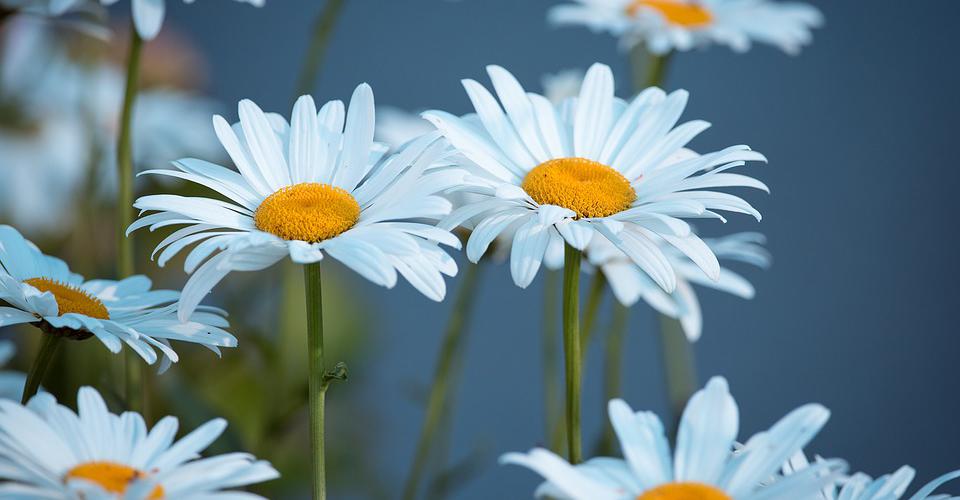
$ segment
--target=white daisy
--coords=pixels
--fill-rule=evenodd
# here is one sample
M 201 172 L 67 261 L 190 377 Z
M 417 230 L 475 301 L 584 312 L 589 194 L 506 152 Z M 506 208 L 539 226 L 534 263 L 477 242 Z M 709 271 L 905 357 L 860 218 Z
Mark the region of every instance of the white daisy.
M 545 97 L 555 105 L 560 105 L 569 98 L 574 98 L 578 96 L 581 90 L 585 73 L 582 69 L 569 69 L 545 75 L 541 79 Z
M 838 479 L 835 484 L 828 485 L 822 491 L 817 500 L 898 500 L 904 497 L 916 474 L 915 469 L 905 465 L 893 472 L 875 479 L 864 473 L 860 472 Z M 909 500 L 921 500 L 932 499 L 941 500 L 960 499 L 960 497 L 945 495 L 933 495 L 934 491 L 947 482 L 960 478 L 960 469 L 945 474 L 931 481 L 919 489 Z M 802 472 L 810 467 L 810 463 L 804 453 L 798 453 L 783 466 L 783 474 L 788 476 Z M 823 461 L 819 456 L 815 463 L 819 463 Z
M 458 209 L 440 224 L 449 229 L 477 216 L 483 219 L 474 230 L 466 249 L 469 260 L 476 262 L 501 232 L 516 226 L 511 252 L 511 271 L 516 285 L 526 288 L 538 272 L 551 241 L 562 239 L 577 250 L 584 250 L 596 234 L 608 239 L 667 291 L 676 289 L 676 274 L 653 238 L 660 237 L 686 254 L 713 279 L 719 279 L 720 267 L 715 256 L 680 217 L 720 217 L 716 209 L 761 216 L 752 206 L 739 197 L 710 190 L 719 187 L 766 187 L 752 178 L 726 172 L 749 161 L 765 161 L 763 156 L 742 145 L 676 162 L 666 161 L 683 150 L 683 146 L 710 124 L 697 120 L 674 127 L 687 102 L 687 93 L 679 90 L 668 95 L 656 87 L 645 90 L 629 104 L 615 97 L 611 68 L 597 63 L 588 72 L 579 96 L 557 107 L 539 94 L 526 93 L 510 73 L 496 65 L 487 68 L 506 113 L 484 87 L 471 79 L 463 82 L 483 126 L 439 110 L 425 113 L 460 153 L 480 167 L 485 175 L 470 176 L 468 190 L 482 195 L 484 200 Z
M 134 24 L 140 37 L 146 40 L 150 40 L 156 37 L 162 26 L 165 15 L 165 4 L 166 0 L 131 0 L 131 11 Z M 257 7 L 261 7 L 265 4 L 266 0 L 234 0 L 243 3 L 247 3 Z M 100 0 L 102 4 L 108 6 L 117 3 L 118 0 Z M 193 3 L 195 0 L 184 0 L 185 3 Z
M 679 320 L 688 339 L 693 342 L 699 339 L 702 329 L 702 317 L 698 297 L 692 285 L 703 285 L 750 300 L 755 294 L 755 288 L 742 276 L 721 266 L 719 279 L 711 280 L 686 256 L 664 241 L 658 239 L 659 246 L 677 274 L 677 289 L 672 293 L 667 293 L 632 263 L 624 253 L 603 238 L 595 238 L 585 252 L 590 262 L 603 273 L 618 301 L 625 306 L 632 306 L 641 299 L 662 314 Z M 743 262 L 763 268 L 769 267 L 771 255 L 762 247 L 765 239 L 760 233 L 740 233 L 721 238 L 703 240 L 719 259 Z
M 435 130 L 432 124 L 418 115 L 398 108 L 390 107 L 380 107 L 376 112 L 376 121 L 375 140 L 386 145 L 392 150 L 396 150 L 410 141 Z
M 458 239 L 450 233 L 413 219 L 437 219 L 449 213 L 452 204 L 437 194 L 463 183 L 464 173 L 457 170 L 423 172 L 447 151 L 436 133 L 420 138 L 396 154 L 381 160 L 385 147 L 374 142 L 374 103 L 372 89 L 364 83 L 356 88 L 347 113 L 341 101 L 330 101 L 318 111 L 311 96 L 300 97 L 293 109 L 292 125 L 277 114 L 266 114 L 250 100 L 239 102 L 240 122 L 232 127 L 220 115 L 214 118 L 215 131 L 240 173 L 202 160 L 186 159 L 174 162 L 178 170 L 155 170 L 148 173 L 178 177 L 209 187 L 230 200 L 168 195 L 143 196 L 134 205 L 142 211 L 157 211 L 138 220 L 127 231 L 149 226 L 153 229 L 171 225 L 187 224 L 158 245 L 160 266 L 185 247 L 200 242 L 186 258 L 185 271 L 192 273 L 180 301 L 180 315 L 189 315 L 200 301 L 228 272 L 261 270 L 289 256 L 295 263 L 315 263 L 327 254 L 374 283 L 390 288 L 396 284 L 398 272 L 428 298 L 441 301 L 446 291 L 442 275 L 455 276 L 457 265 L 436 243 L 459 247 Z
M 4 9 L 8 13 L 13 12 L 47 17 L 55 17 L 78 11 L 93 13 L 97 11 L 97 5 L 96 0 L 0 0 L 0 15 Z
M 576 4 L 566 4 L 553 7 L 549 13 L 550 22 L 560 25 L 584 25 L 596 31 L 605 31 L 619 37 L 626 48 L 642 43 L 654 54 L 665 54 L 675 50 L 684 51 L 714 43 L 726 45 L 739 52 L 748 51 L 753 41 L 771 44 L 790 54 L 795 54 L 812 40 L 811 29 L 823 25 L 823 16 L 814 6 L 802 3 L 767 0 L 575 0 Z
M 99 393 L 90 387 L 80 388 L 77 399 L 78 413 L 60 404 L 49 394 L 36 395 L 25 407 L 11 401 L 0 401 L 0 478 L 6 481 L 0 484 L 0 497 L 22 499 L 135 500 L 237 498 L 262 498 L 252 494 L 229 490 L 277 478 L 279 474 L 267 461 L 259 461 L 247 453 L 233 453 L 203 458 L 198 455 L 219 437 L 228 424 L 222 419 L 213 419 L 175 442 L 179 422 L 175 417 L 165 416 L 149 431 L 140 413 L 128 412 L 118 415 L 110 412 Z
M 237 339 L 224 330 L 228 325 L 223 312 L 209 307 L 202 308 L 182 322 L 176 316 L 176 302 L 181 294 L 168 290 L 151 290 L 151 282 L 146 276 L 138 275 L 120 281 L 100 280 L 84 281 L 83 277 L 70 271 L 66 263 L 59 259 L 45 255 L 11 226 L 0 226 L 0 300 L 9 304 L 0 308 L 0 327 L 28 323 L 35 325 L 48 334 L 79 340 L 95 336 L 112 352 L 118 353 L 124 343 L 151 365 L 158 360 L 156 348 L 163 354 L 162 371 L 179 358 L 170 346 L 171 340 L 201 344 L 219 354 L 219 347 L 236 347 Z
M 26 380 L 25 373 L 8 370 L 0 370 L 0 399 L 8 399 L 20 401 Z M 0 366 L 6 365 L 14 356 L 16 349 L 14 343 L 8 340 L 0 341 Z
M 625 459 L 595 458 L 575 467 L 548 450 L 535 449 L 526 454 L 512 453 L 503 456 L 500 462 L 525 466 L 542 475 L 548 481 L 537 490 L 537 496 L 573 500 L 733 500 L 804 500 L 817 498 L 820 489 L 831 482 L 844 467 L 840 461 L 825 461 L 810 467 L 805 472 L 768 481 L 792 455 L 800 450 L 816 435 L 829 418 L 828 410 L 817 404 L 805 405 L 791 412 L 768 430 L 755 435 L 736 453 L 732 453 L 739 429 L 738 407 L 729 392 L 726 380 L 717 376 L 690 399 L 681 419 L 676 448 L 672 455 L 662 422 L 651 412 L 635 412 L 622 399 L 609 402 L 610 420 L 618 436 Z

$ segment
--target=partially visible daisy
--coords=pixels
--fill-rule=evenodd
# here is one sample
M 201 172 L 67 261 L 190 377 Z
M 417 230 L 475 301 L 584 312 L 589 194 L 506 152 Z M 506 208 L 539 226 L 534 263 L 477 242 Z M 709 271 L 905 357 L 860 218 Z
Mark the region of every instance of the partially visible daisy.
M 544 75 L 541 80 L 545 97 L 555 105 L 560 105 L 567 99 L 577 97 L 581 90 L 585 73 L 582 69 L 567 69 L 558 72 Z
M 905 465 L 893 472 L 875 479 L 864 473 L 858 472 L 848 477 L 844 477 L 823 489 L 817 499 L 824 500 L 898 500 L 904 497 L 916 474 L 915 469 Z M 960 497 L 940 494 L 933 495 L 934 491 L 944 484 L 960 477 L 960 470 L 955 470 L 934 479 L 919 489 L 909 500 L 945 500 L 956 499 Z M 797 453 L 783 468 L 783 473 L 787 476 L 802 472 L 811 466 L 804 453 Z M 815 463 L 819 463 L 824 460 L 818 458 Z
M 376 284 L 392 289 L 400 274 L 426 296 L 439 302 L 445 294 L 443 275 L 456 275 L 456 263 L 437 244 L 459 247 L 459 241 L 450 233 L 414 219 L 437 219 L 451 212 L 451 203 L 438 194 L 463 183 L 463 173 L 456 170 L 425 171 L 447 151 L 436 133 L 422 137 L 395 154 L 382 159 L 386 148 L 374 142 L 374 100 L 371 88 L 364 83 L 356 88 L 347 113 L 341 101 L 330 101 L 318 111 L 311 96 L 302 96 L 295 105 L 291 124 L 278 114 L 266 114 L 249 99 L 239 102 L 240 123 L 232 126 L 221 116 L 214 117 L 215 130 L 239 172 L 194 158 L 173 162 L 178 170 L 155 170 L 148 173 L 178 177 L 209 187 L 230 201 L 210 198 L 157 195 L 140 197 L 134 207 L 149 213 L 130 226 L 129 232 L 144 227 L 158 228 L 173 225 L 186 225 L 158 245 L 160 266 L 188 245 L 198 243 L 186 258 L 185 269 L 191 275 L 180 301 L 180 317 L 189 316 L 203 297 L 229 272 L 262 270 L 287 257 L 300 264 L 316 263 L 327 254 Z
M 146 40 L 150 40 L 156 37 L 162 26 L 165 15 L 165 4 L 166 0 L 131 0 L 131 12 L 134 24 L 139 36 Z M 265 4 L 266 0 L 234 0 L 243 3 L 247 3 L 257 7 L 261 7 Z M 115 4 L 119 0 L 100 0 L 102 4 L 107 6 Z M 193 3 L 195 0 L 184 0 L 185 3 Z
M 720 269 L 717 258 L 681 218 L 723 218 L 716 211 L 742 212 L 760 219 L 760 213 L 742 198 L 712 190 L 725 187 L 766 188 L 757 180 L 727 171 L 748 161 L 765 161 L 764 157 L 745 146 L 735 146 L 716 152 L 675 161 L 666 161 L 684 150 L 684 145 L 710 125 L 698 120 L 676 125 L 689 97 L 684 90 L 666 94 L 658 88 L 647 89 L 629 103 L 614 97 L 614 79 L 609 67 L 596 63 L 588 72 L 579 96 L 557 106 L 539 94 L 527 93 L 509 72 L 498 66 L 487 67 L 500 101 L 473 79 L 462 81 L 479 116 L 479 123 L 441 111 L 428 111 L 423 115 L 437 126 L 458 152 L 482 169 L 486 176 L 472 176 L 467 190 L 482 195 L 482 200 L 457 209 L 440 226 L 450 229 L 470 219 L 480 219 L 467 247 L 469 259 L 475 262 L 497 236 L 509 229 L 516 229 L 511 252 L 511 270 L 515 283 L 524 289 L 534 280 L 551 242 L 562 240 L 577 250 L 584 250 L 595 237 L 608 239 L 665 290 L 672 292 L 678 284 L 675 271 L 656 241 L 660 237 L 692 259 L 713 280 L 719 279 Z
M 375 140 L 386 145 L 392 150 L 396 150 L 405 144 L 414 139 L 435 130 L 432 124 L 418 115 L 393 107 L 380 107 L 376 113 L 376 121 Z
M 823 25 L 823 16 L 815 6 L 803 3 L 768 0 L 575 0 L 575 3 L 556 6 L 549 11 L 549 21 L 559 25 L 584 25 L 596 31 L 605 31 L 619 37 L 626 48 L 642 43 L 654 54 L 665 54 L 674 50 L 683 51 L 712 44 L 726 45 L 738 52 L 748 51 L 753 41 L 771 44 L 790 54 L 796 54 L 812 40 L 811 29 Z
M 25 373 L 8 370 L 0 370 L 0 399 L 7 399 L 20 401 L 26 380 Z M 16 347 L 12 341 L 5 340 L 0 342 L 0 366 L 6 365 L 13 357 L 16 351 Z
M 816 498 L 822 488 L 835 479 L 835 474 L 845 469 L 844 463 L 833 460 L 820 462 L 797 474 L 772 478 L 783 464 L 813 439 L 829 418 L 828 409 L 816 404 L 805 405 L 788 414 L 768 430 L 754 435 L 737 453 L 733 452 L 739 429 L 739 416 L 737 404 L 729 392 L 726 380 L 717 376 L 690 399 L 681 420 L 675 449 L 672 453 L 661 420 L 651 412 L 634 412 L 622 399 L 609 402 L 610 419 L 626 459 L 595 458 L 575 467 L 546 449 L 535 449 L 526 454 L 508 453 L 501 458 L 502 463 L 521 465 L 534 470 L 546 479 L 535 495 L 563 500 L 755 500 L 799 500 Z
M 0 0 L 0 11 L 5 10 L 9 13 L 21 13 L 46 17 L 55 17 L 64 15 L 73 12 L 86 12 L 91 13 L 96 12 L 97 5 L 96 0 Z
M 0 226 L 0 300 L 10 306 L 0 306 L 0 327 L 28 323 L 33 324 L 49 335 L 81 340 L 94 336 L 113 353 L 119 352 L 124 343 L 148 363 L 153 364 L 158 360 L 157 349 L 162 355 L 161 370 L 178 360 L 177 354 L 170 346 L 170 340 L 197 343 L 219 353 L 219 347 L 236 347 L 236 337 L 224 330 L 228 325 L 223 312 L 209 307 L 201 308 L 181 322 L 176 316 L 176 303 L 181 294 L 168 290 L 151 290 L 151 282 L 146 276 L 138 275 L 120 281 L 100 280 L 85 281 L 82 276 L 71 272 L 66 263 L 59 259 L 45 255 L 11 226 Z
M 33 397 L 25 407 L 11 401 L 0 401 L 0 476 L 4 481 L 0 486 L 0 496 L 5 498 L 135 500 L 235 498 L 262 498 L 256 495 L 231 490 L 280 477 L 278 472 L 268 463 L 245 453 L 232 453 L 203 458 L 199 455 L 220 436 L 228 424 L 222 419 L 211 420 L 177 441 L 178 420 L 171 416 L 165 417 L 149 430 L 140 414 L 128 411 L 120 415 L 111 413 L 99 393 L 90 387 L 82 387 L 77 396 L 77 412 L 58 404 L 53 396 L 45 393 Z
M 663 252 L 675 270 L 678 278 L 676 291 L 668 294 L 632 263 L 626 255 L 603 238 L 595 238 L 586 251 L 586 256 L 604 275 L 618 301 L 625 306 L 631 306 L 642 299 L 654 309 L 667 316 L 678 319 L 688 339 L 693 342 L 700 338 L 703 323 L 701 311 L 694 284 L 709 287 L 747 299 L 752 299 L 756 291 L 747 279 L 722 266 L 718 280 L 711 279 L 687 257 L 664 241 L 659 242 Z M 769 252 L 763 248 L 764 236 L 758 233 L 739 233 L 716 239 L 703 239 L 705 243 L 720 260 L 738 261 L 764 268 L 769 266 L 771 259 Z

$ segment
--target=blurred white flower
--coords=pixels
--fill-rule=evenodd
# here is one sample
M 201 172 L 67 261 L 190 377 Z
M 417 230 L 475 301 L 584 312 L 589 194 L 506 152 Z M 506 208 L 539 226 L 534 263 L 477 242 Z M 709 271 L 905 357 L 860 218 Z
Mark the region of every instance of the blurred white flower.
M 658 244 L 677 274 L 677 289 L 672 293 L 667 293 L 631 262 L 624 253 L 602 238 L 595 238 L 585 252 L 590 262 L 604 274 L 617 300 L 625 306 L 632 306 L 641 299 L 662 314 L 679 320 L 688 339 L 693 342 L 699 339 L 703 324 L 702 315 L 694 284 L 716 289 L 747 299 L 753 298 L 755 292 L 754 287 L 744 277 L 722 266 L 718 280 L 712 280 L 686 256 L 661 239 Z M 764 268 L 769 266 L 771 257 L 762 246 L 766 239 L 760 233 L 739 233 L 716 239 L 704 238 L 704 242 L 720 260 L 740 261 Z
M 54 17 L 77 11 L 95 12 L 97 7 L 96 0 L 0 0 L 0 8 L 6 9 L 13 12 L 48 17 Z
M 134 24 L 140 37 L 146 40 L 151 40 L 159 34 L 164 20 L 166 7 L 165 4 L 166 0 L 131 0 L 131 12 Z M 261 7 L 265 4 L 266 0 L 234 0 L 243 3 L 247 3 L 257 7 Z M 100 0 L 103 5 L 113 5 L 120 0 Z M 185 3 L 193 3 L 195 0 L 184 0 Z
M 771 44 L 790 54 L 797 54 L 802 47 L 812 41 L 811 29 L 823 25 L 823 16 L 814 6 L 802 3 L 767 0 L 574 0 L 575 3 L 556 6 L 551 9 L 548 16 L 551 22 L 558 25 L 582 25 L 597 31 L 605 31 L 619 37 L 626 48 L 642 43 L 654 54 L 665 54 L 674 50 L 683 51 L 712 44 L 726 45 L 738 52 L 748 51 L 753 41 Z
M 90 64 L 74 61 L 53 28 L 35 19 L 22 18 L 11 21 L 5 28 L 2 59 L 0 63 L 0 149 L 5 155 L 0 170 L 5 180 L 0 185 L 0 212 L 6 220 L 32 234 L 53 234 L 72 226 L 76 212 L 72 210 L 89 176 L 97 180 L 93 185 L 99 195 L 112 196 L 116 184 L 115 151 L 124 80 L 118 68 L 104 60 Z M 224 154 L 210 126 L 210 116 L 219 109 L 211 100 L 185 91 L 170 89 L 147 89 L 140 94 L 134 113 L 133 134 L 135 164 L 139 169 L 160 167 L 177 158 L 194 154 L 219 159 Z
M 585 71 L 578 69 L 567 69 L 551 74 L 547 74 L 542 77 L 543 95 L 552 103 L 559 106 L 566 100 L 570 98 L 574 98 L 579 95 L 585 75 Z
M 905 497 L 906 492 L 916 475 L 916 471 L 912 467 L 904 465 L 895 471 L 875 479 L 864 473 L 858 472 L 852 475 L 839 478 L 836 482 L 825 487 L 816 498 L 822 500 L 898 500 Z M 960 477 L 960 470 L 955 470 L 939 476 L 919 489 L 909 500 L 952 500 L 960 497 L 941 494 L 934 495 L 934 491 L 944 484 Z M 810 468 L 811 464 L 804 453 L 797 453 L 783 466 L 783 474 L 787 476 L 803 473 Z M 818 457 L 814 464 L 820 464 L 824 460 Z
M 398 108 L 382 106 L 376 110 L 376 127 L 375 140 L 388 146 L 390 150 L 395 151 L 408 142 L 427 133 L 436 130 L 432 124 L 417 114 L 411 113 Z
M 788 414 L 766 431 L 753 435 L 735 455 L 733 451 L 739 430 L 739 410 L 724 378 L 714 377 L 690 399 L 681 419 L 675 449 L 672 453 L 660 419 L 651 412 L 634 412 L 624 401 L 617 399 L 609 402 L 609 417 L 624 454 L 624 459 L 595 458 L 574 466 L 548 450 L 537 448 L 525 454 L 509 453 L 501 458 L 502 463 L 517 464 L 534 470 L 547 480 L 537 491 L 535 496 L 566 500 L 655 500 L 678 499 L 719 500 L 793 500 L 813 498 L 846 467 L 841 461 L 832 460 L 819 462 L 802 473 L 777 477 L 769 481 L 786 461 L 812 440 L 828 420 L 830 411 L 817 404 L 805 405 Z
M 177 418 L 167 415 L 149 429 L 140 413 L 126 412 L 120 415 L 111 413 L 99 393 L 90 387 L 82 387 L 77 394 L 77 412 L 58 403 L 52 395 L 45 393 L 34 396 L 25 407 L 14 401 L 0 401 L 0 478 L 5 480 L 0 486 L 0 497 L 25 499 L 106 500 L 153 500 L 168 499 L 197 500 L 217 498 L 260 499 L 259 495 L 229 490 L 277 478 L 280 474 L 267 462 L 258 460 L 246 453 L 231 453 L 200 458 L 200 454 L 220 436 L 228 424 L 222 419 L 213 419 L 180 439 L 175 439 L 179 424 Z

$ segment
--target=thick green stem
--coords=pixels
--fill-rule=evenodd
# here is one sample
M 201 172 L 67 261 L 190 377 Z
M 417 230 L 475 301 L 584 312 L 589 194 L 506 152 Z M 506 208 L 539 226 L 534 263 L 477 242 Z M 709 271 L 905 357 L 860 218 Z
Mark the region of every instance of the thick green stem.
M 602 303 L 604 291 L 606 290 L 607 281 L 605 276 L 602 271 L 597 270 L 591 282 L 584 314 L 584 318 L 581 330 L 581 352 L 586 356 L 590 339 L 594 329 L 599 309 Z
M 323 62 L 328 44 L 337 20 L 345 3 L 345 0 L 328 0 L 323 10 L 317 18 L 313 28 L 310 44 L 306 52 L 300 75 L 298 80 L 297 95 L 309 94 L 314 89 L 319 73 L 320 68 Z
M 556 271 L 547 271 L 545 282 L 543 330 L 542 346 L 543 354 L 543 368 L 545 416 L 545 429 L 547 433 L 546 439 L 551 450 L 561 454 L 563 445 L 563 430 L 562 403 L 559 386 L 556 378 L 559 371 L 559 353 L 557 340 L 560 335 L 559 325 L 557 320 L 559 316 L 558 305 L 560 301 L 559 291 L 561 287 L 560 272 Z
M 697 389 L 698 385 L 692 346 L 688 340 L 679 321 L 664 315 L 660 315 L 661 331 L 661 341 L 667 390 L 670 408 L 674 417 L 674 423 L 678 422 L 687 402 Z
M 638 45 L 630 52 L 630 61 L 631 65 L 634 90 L 638 92 L 648 87 L 657 86 L 662 86 L 664 82 L 671 57 L 670 53 L 662 55 L 656 55 L 648 52 L 644 45 Z
M 454 384 L 457 361 L 464 342 L 466 330 L 479 283 L 479 264 L 467 266 L 449 319 L 439 355 L 429 395 L 425 416 L 411 469 L 405 484 L 403 495 L 404 500 L 413 500 L 416 496 L 437 437 L 443 425 L 445 414 L 451 407 L 449 403 L 450 391 Z
M 55 335 L 43 333 L 38 353 L 28 373 L 24 389 L 21 400 L 21 404 L 25 404 L 37 393 L 49 366 L 59 346 L 62 342 L 62 337 Z
M 616 302 L 614 308 L 614 315 L 605 350 L 604 369 L 604 406 L 609 401 L 615 398 L 621 397 L 622 375 L 622 366 L 623 346 L 628 323 L 630 308 Z M 616 436 L 611 425 L 606 423 L 598 448 L 598 456 L 612 456 L 615 451 Z
M 143 41 L 131 22 L 130 37 L 130 44 L 127 62 L 126 81 L 119 126 L 118 144 L 116 149 L 118 174 L 117 215 L 117 278 L 121 279 L 134 275 L 134 251 L 133 240 L 125 235 L 126 230 L 134 220 L 133 202 L 134 194 L 133 182 L 134 174 L 132 139 L 133 134 L 132 125 L 138 89 Z M 124 355 L 124 387 L 128 410 L 142 410 L 144 388 L 143 383 L 143 366 L 134 352 L 128 350 Z
M 565 365 L 566 399 L 566 431 L 569 462 L 573 464 L 581 463 L 582 458 L 581 409 L 581 390 L 582 368 L 579 314 L 579 282 L 582 252 L 569 245 L 565 245 L 564 281 L 563 292 L 563 322 Z
M 324 500 L 326 496 L 324 423 L 325 413 L 325 396 L 327 385 L 324 358 L 322 312 L 321 274 L 320 262 L 304 265 L 304 274 L 307 321 L 308 375 L 311 452 L 312 460 L 312 488 L 314 500 Z

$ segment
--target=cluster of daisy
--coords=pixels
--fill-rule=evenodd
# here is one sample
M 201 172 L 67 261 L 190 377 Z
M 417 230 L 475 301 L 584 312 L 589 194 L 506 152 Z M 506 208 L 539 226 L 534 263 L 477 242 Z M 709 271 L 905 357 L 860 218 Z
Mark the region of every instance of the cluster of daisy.
M 112 413 L 95 388 L 79 389 L 76 413 L 39 387 L 58 344 L 94 337 L 114 354 L 126 347 L 163 372 L 179 359 L 172 342 L 199 344 L 213 351 L 237 345 L 223 310 L 201 303 L 232 272 L 261 271 L 287 259 L 304 267 L 307 281 L 309 381 L 314 498 L 325 498 L 323 399 L 329 383 L 344 377 L 343 368 L 325 369 L 323 347 L 319 263 L 330 258 L 377 285 L 392 289 L 402 278 L 430 300 L 442 301 L 458 266 L 448 249 L 464 250 L 468 261 L 503 256 L 516 286 L 527 289 L 543 268 L 564 270 L 564 328 L 567 363 L 567 460 L 546 449 L 504 455 L 500 461 L 530 468 L 546 478 L 535 495 L 557 499 L 722 500 L 807 499 L 896 499 L 903 496 L 915 473 L 908 467 L 875 480 L 863 474 L 846 475 L 847 463 L 836 459 L 806 460 L 804 450 L 830 418 L 828 410 L 816 404 L 799 407 L 769 428 L 739 442 L 739 411 L 723 377 L 715 377 L 689 398 L 673 440 L 657 415 L 635 411 L 618 398 L 607 409 L 624 457 L 580 460 L 580 354 L 578 288 L 581 265 L 604 279 L 615 299 L 627 308 L 642 300 L 660 313 L 678 321 L 690 342 L 701 337 L 703 322 L 694 284 L 749 298 L 756 292 L 747 279 L 721 265 L 722 259 L 766 268 L 771 259 L 758 232 L 702 238 L 692 222 L 724 221 L 733 213 L 761 220 L 761 212 L 730 188 L 769 191 L 761 181 L 733 170 L 767 159 L 744 144 L 702 153 L 688 145 L 711 125 L 703 120 L 681 121 L 690 95 L 652 86 L 626 98 L 617 97 L 612 68 L 597 62 L 585 72 L 567 72 L 546 78 L 543 94 L 528 91 L 505 67 L 487 66 L 491 88 L 470 78 L 461 82 L 474 111 L 463 116 L 431 109 L 416 117 L 394 109 L 376 110 L 372 87 L 360 83 L 347 103 L 299 96 L 289 116 L 265 111 L 248 99 L 238 103 L 236 121 L 215 114 L 208 142 L 180 120 L 184 114 L 213 114 L 180 94 L 142 93 L 136 103 L 143 117 L 132 132 L 135 165 L 197 153 L 142 175 L 191 183 L 213 195 L 150 194 L 133 201 L 140 218 L 123 228 L 129 237 L 139 230 L 169 231 L 152 253 L 159 267 L 182 253 L 188 279 L 182 291 L 154 289 L 146 275 L 88 281 L 6 224 L 0 231 L 0 326 L 31 325 L 41 332 L 44 344 L 30 374 L 0 373 L 0 493 L 3 498 L 161 499 L 250 498 L 235 489 L 279 477 L 273 466 L 242 452 L 199 458 L 227 427 L 217 418 L 177 440 L 178 420 L 168 415 L 150 428 L 137 412 Z M 560 24 L 580 24 L 617 34 L 626 47 L 641 47 L 656 56 L 716 42 L 744 51 L 752 41 L 769 42 L 792 54 L 811 39 L 809 29 L 823 21 L 811 6 L 758 0 L 580 0 L 553 8 L 548 18 Z M 90 103 L 89 88 L 104 91 L 103 102 L 120 103 L 123 83 L 115 68 L 79 66 L 42 34 L 43 27 L 12 25 L 1 67 L 4 85 L 25 105 L 20 133 L 31 132 L 20 153 L 24 165 L 45 161 L 67 191 L 77 183 L 62 176 L 63 148 L 84 148 L 63 140 L 77 115 L 122 127 L 106 131 L 103 149 L 122 166 L 130 108 Z M 0 14 L 25 13 L 42 16 L 99 12 L 94 0 L 0 0 Z M 156 38 L 163 24 L 164 0 L 132 0 L 133 45 Z M 954 471 L 922 487 L 912 499 L 935 498 L 934 489 L 960 475 Z M 203 149 L 217 140 L 232 166 L 219 165 L 220 153 Z M 0 343 L 0 363 L 11 357 L 13 345 Z M 85 82 L 83 89 L 65 88 L 61 81 Z

